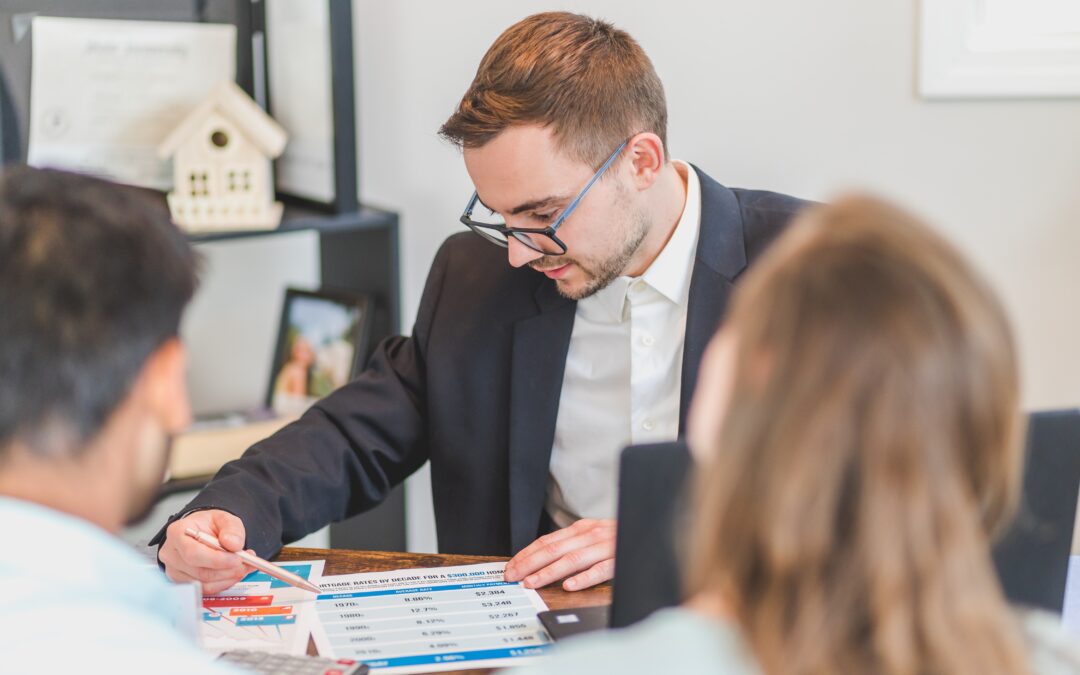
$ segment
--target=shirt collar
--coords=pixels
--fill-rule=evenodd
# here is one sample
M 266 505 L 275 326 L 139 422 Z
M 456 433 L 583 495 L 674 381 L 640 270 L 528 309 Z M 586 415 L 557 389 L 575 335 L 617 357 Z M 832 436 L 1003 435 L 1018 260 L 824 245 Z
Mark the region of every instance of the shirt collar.
M 632 279 L 626 276 L 620 276 L 603 288 L 578 303 L 579 310 L 586 317 L 590 319 L 604 322 L 611 321 L 617 323 L 625 320 L 625 307 L 628 290 Z M 601 318 L 601 314 L 606 318 Z
M 687 307 L 691 278 L 700 227 L 701 201 L 701 191 L 699 178 L 695 170 L 688 164 L 680 160 L 671 160 L 679 173 L 686 181 L 686 201 L 680 218 L 669 240 L 656 258 L 642 276 L 643 280 L 672 302 L 682 307 Z
M 674 304 L 686 308 L 688 301 L 690 284 L 700 227 L 701 201 L 700 180 L 695 170 L 687 163 L 680 160 L 672 160 L 681 177 L 685 178 L 686 188 L 686 199 L 682 213 L 671 236 L 660 253 L 641 277 L 643 281 Z M 635 279 L 627 276 L 620 276 L 599 291 L 578 303 L 578 312 L 595 320 L 620 322 L 625 320 L 628 290 Z

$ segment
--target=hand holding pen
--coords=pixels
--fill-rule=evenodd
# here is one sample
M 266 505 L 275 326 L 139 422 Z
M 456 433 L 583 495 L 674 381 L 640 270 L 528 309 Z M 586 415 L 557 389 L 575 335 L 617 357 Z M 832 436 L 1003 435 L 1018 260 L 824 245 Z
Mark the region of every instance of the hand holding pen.
M 247 537 L 244 524 L 240 518 L 224 510 L 208 509 L 192 512 L 170 524 L 166 531 L 167 537 L 159 552 L 159 559 L 165 566 L 166 574 L 175 581 L 182 582 L 199 581 L 206 595 L 217 594 L 234 585 L 255 569 L 233 553 L 242 550 Z M 187 529 L 203 532 L 216 537 L 225 552 L 202 543 L 184 534 Z
M 288 571 L 281 567 L 245 551 L 228 552 L 214 536 L 187 527 L 185 531 L 186 536 L 190 537 L 206 545 L 224 552 L 237 556 L 247 564 L 265 573 L 270 576 L 290 585 L 317 594 L 321 592 L 320 588 L 299 576 Z

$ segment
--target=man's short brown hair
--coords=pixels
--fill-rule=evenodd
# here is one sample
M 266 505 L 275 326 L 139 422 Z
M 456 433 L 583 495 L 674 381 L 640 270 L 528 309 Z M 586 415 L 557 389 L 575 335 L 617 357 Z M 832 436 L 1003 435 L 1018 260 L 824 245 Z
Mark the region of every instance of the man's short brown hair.
M 607 22 L 568 12 L 551 12 L 532 15 L 507 29 L 493 44 L 482 59 L 474 79 L 455 112 L 440 129 L 440 136 L 463 148 L 480 148 L 511 125 L 538 124 L 552 129 L 559 148 L 579 160 L 597 168 L 624 140 L 637 133 L 648 131 L 658 135 L 666 147 L 667 110 L 662 84 L 645 52 L 630 35 Z

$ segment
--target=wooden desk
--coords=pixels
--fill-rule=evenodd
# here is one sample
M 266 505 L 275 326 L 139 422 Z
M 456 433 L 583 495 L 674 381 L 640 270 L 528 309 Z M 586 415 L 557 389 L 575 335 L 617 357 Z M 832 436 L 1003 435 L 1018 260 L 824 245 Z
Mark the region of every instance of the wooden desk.
M 286 548 L 274 559 L 278 561 L 326 560 L 324 574 L 331 575 L 371 572 L 383 572 L 407 568 L 438 567 L 505 561 L 507 558 L 475 556 L 401 553 L 295 548 Z M 611 585 L 606 583 L 597 587 L 571 593 L 563 590 L 559 584 L 553 584 L 537 591 L 550 609 L 558 609 L 611 604 Z M 493 672 L 485 668 L 452 672 L 479 675 Z M 309 653 L 315 653 L 313 644 L 309 644 Z

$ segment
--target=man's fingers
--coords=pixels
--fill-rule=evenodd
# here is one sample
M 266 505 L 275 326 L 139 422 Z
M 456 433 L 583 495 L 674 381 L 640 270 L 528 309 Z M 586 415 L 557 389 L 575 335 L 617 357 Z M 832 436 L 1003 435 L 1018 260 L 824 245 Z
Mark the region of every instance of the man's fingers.
M 241 550 L 246 536 L 242 521 L 230 513 L 219 510 L 206 510 L 193 513 L 175 522 L 168 528 L 166 542 L 162 549 L 162 561 L 169 565 L 170 561 L 164 554 L 166 548 L 174 548 L 180 559 L 173 562 L 187 568 L 186 572 L 191 573 L 192 568 L 207 568 L 224 569 L 239 568 L 242 563 L 233 555 L 217 550 L 186 535 L 186 530 L 191 529 L 201 531 L 216 537 L 225 549 L 232 551 Z
M 243 547 L 246 537 L 245 529 L 241 520 L 235 516 L 227 512 L 219 510 L 211 510 L 206 512 L 210 516 L 213 533 L 224 548 L 229 551 L 238 551 Z
M 590 536 L 605 529 L 607 521 L 600 521 L 581 519 L 570 526 L 542 536 L 523 549 L 508 562 L 505 572 L 506 581 L 518 581 L 546 566 L 569 551 L 568 542 L 583 535 Z
M 525 553 L 531 549 L 535 550 L 547 544 L 551 544 L 580 534 L 596 526 L 601 521 L 596 521 L 589 519 L 580 519 L 567 527 L 558 529 L 539 538 L 520 552 Z
M 537 588 L 576 574 L 586 574 L 572 585 L 581 588 L 603 581 L 605 572 L 613 572 L 614 566 L 616 522 L 612 520 L 592 520 L 582 519 L 568 527 L 540 538 L 524 549 L 508 563 L 505 575 L 507 581 L 522 581 L 526 588 Z
M 232 553 L 221 551 L 200 542 L 186 535 L 186 529 L 198 530 L 217 537 L 222 546 L 231 552 L 242 549 L 246 537 L 243 523 L 236 516 L 220 510 L 207 510 L 193 513 L 172 523 L 166 531 L 166 539 L 159 552 L 159 559 L 165 565 L 166 573 L 173 580 L 182 582 L 199 581 L 205 595 L 220 593 L 237 583 L 254 569 Z
M 187 574 L 204 585 L 221 582 L 228 582 L 228 587 L 241 580 L 246 575 L 246 571 L 242 569 L 238 572 L 231 570 L 225 570 L 206 568 L 199 568 Z
M 200 569 L 190 572 L 174 568 L 167 569 L 168 576 L 175 581 L 180 583 L 197 582 L 201 585 L 201 591 L 203 595 L 212 595 L 228 589 L 237 583 L 247 574 L 247 570 L 242 571 L 239 575 L 214 569 Z
M 168 540 L 160 553 L 159 558 L 166 567 L 166 572 L 172 579 L 181 580 L 176 573 L 181 573 L 191 578 L 201 569 L 213 569 L 231 575 L 244 575 L 251 569 L 239 559 L 233 555 L 207 549 L 209 554 L 197 549 L 191 550 L 190 545 L 179 546 Z M 202 545 L 190 540 L 198 546 Z
M 582 590 L 613 579 L 615 564 L 614 558 L 608 558 L 597 563 L 587 570 L 568 579 L 563 584 L 564 590 L 571 591 Z
M 202 583 L 202 591 L 204 595 L 214 595 L 226 590 L 235 584 L 237 580 L 228 580 L 224 581 L 220 581 L 207 583 Z
M 524 548 L 508 562 L 506 569 L 507 581 L 517 581 L 533 571 L 535 567 L 527 569 L 525 562 L 540 552 L 544 549 L 561 541 L 576 536 L 577 532 L 568 527 L 560 529 L 539 538 Z
M 242 561 L 234 555 L 214 549 L 193 539 L 185 537 L 184 539 L 176 542 L 175 547 L 177 553 L 187 568 L 211 568 L 225 570 L 240 570 L 243 566 Z
M 169 565 L 167 562 L 165 572 L 168 578 L 176 582 L 182 583 L 194 581 L 198 581 L 194 577 L 178 567 L 174 565 Z M 162 557 L 162 562 L 165 562 L 163 555 Z
M 564 545 L 568 548 L 565 553 L 546 566 L 529 575 L 524 579 L 523 584 L 526 588 L 538 588 L 587 569 L 601 561 L 613 557 L 614 553 L 614 544 L 605 541 L 597 542 L 592 537 L 580 536 L 570 540 Z
M 169 570 L 168 574 L 170 578 L 177 582 L 182 583 L 199 582 L 201 589 L 202 595 L 213 595 L 228 589 L 236 583 L 236 580 L 229 579 L 207 582 L 180 570 Z

